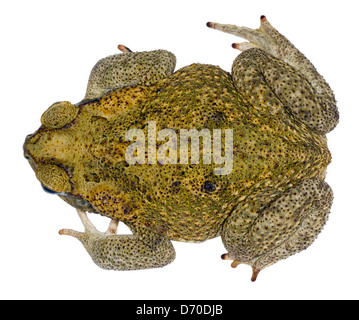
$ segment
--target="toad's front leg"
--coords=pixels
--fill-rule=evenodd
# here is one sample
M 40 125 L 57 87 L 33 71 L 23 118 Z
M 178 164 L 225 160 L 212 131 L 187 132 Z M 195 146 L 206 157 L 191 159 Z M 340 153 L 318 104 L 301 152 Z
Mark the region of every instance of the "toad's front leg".
M 100 98 L 107 93 L 115 89 L 132 86 L 143 85 L 148 86 L 172 75 L 176 62 L 176 57 L 171 53 L 165 50 L 157 50 L 145 52 L 133 52 L 128 48 L 122 45 L 117 46 L 124 53 L 109 56 L 100 60 L 93 68 L 90 75 L 84 101 Z
M 153 233 L 146 229 L 135 229 L 136 233 L 132 235 L 117 235 L 117 222 L 112 220 L 106 232 L 99 232 L 90 221 L 84 211 L 76 209 L 85 228 L 85 232 L 80 232 L 69 229 L 63 229 L 58 232 L 62 235 L 70 235 L 80 240 L 96 264 L 103 269 L 112 270 L 135 270 L 162 267 L 173 261 L 175 257 L 175 252 L 171 242 L 159 235 Z

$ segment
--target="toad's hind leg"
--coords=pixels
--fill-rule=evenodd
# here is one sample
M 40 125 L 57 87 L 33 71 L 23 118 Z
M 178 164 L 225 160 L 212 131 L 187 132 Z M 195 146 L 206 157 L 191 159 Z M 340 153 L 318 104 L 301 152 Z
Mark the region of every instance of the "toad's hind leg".
M 252 265 L 253 271 L 252 281 L 255 280 L 260 270 L 307 248 L 312 244 L 322 229 L 328 217 L 333 198 L 332 190 L 326 182 L 317 178 L 303 180 L 296 185 L 281 193 L 275 190 L 250 196 L 245 202 L 241 202 L 224 224 L 222 232 L 222 240 L 229 253 L 222 255 L 222 259 L 234 261 L 231 267 L 235 267 L 241 263 Z
M 117 222 L 112 220 L 106 232 L 99 232 L 90 221 L 84 211 L 77 210 L 85 228 L 85 232 L 80 232 L 69 229 L 63 229 L 58 232 L 62 235 L 70 235 L 80 240 L 96 264 L 103 269 L 112 270 L 133 270 L 162 267 L 173 261 L 175 257 L 175 252 L 173 247 L 171 241 L 146 229 L 134 229 L 134 235 L 117 235 Z
M 334 95 L 328 84 L 306 57 L 285 37 L 272 27 L 266 18 L 262 15 L 260 28 L 255 30 L 249 28 L 215 23 L 206 24 L 212 28 L 239 36 L 250 41 L 232 45 L 243 52 L 235 60 L 232 67 L 232 75 L 234 83 L 239 91 L 247 101 L 262 112 L 276 113 L 282 105 L 292 115 L 319 133 L 324 134 L 331 131 L 338 122 L 339 118 Z
M 109 56 L 100 60 L 93 68 L 90 75 L 84 101 L 100 98 L 105 94 L 115 89 L 129 86 L 144 85 L 150 85 L 155 83 L 162 79 L 171 76 L 174 70 L 176 62 L 175 55 L 165 50 L 158 50 L 146 52 L 133 52 L 128 48 L 122 45 L 117 46 L 124 53 Z

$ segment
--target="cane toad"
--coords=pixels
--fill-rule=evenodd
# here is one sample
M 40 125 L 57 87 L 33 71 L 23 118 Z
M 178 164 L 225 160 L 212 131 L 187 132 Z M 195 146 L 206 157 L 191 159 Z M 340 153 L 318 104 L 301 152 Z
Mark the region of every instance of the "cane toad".
M 335 127 L 339 118 L 334 96 L 329 86 L 308 60 L 262 16 L 260 28 L 255 30 L 247 28 L 208 22 L 208 27 L 242 37 L 250 41 L 232 45 L 242 51 L 234 61 L 231 74 L 213 65 L 193 64 L 174 72 L 176 57 L 168 51 L 133 52 L 125 46 L 118 46 L 122 53 L 110 56 L 99 61 L 92 70 L 84 99 L 76 105 L 66 101 L 54 103 L 41 117 L 41 126 L 34 134 L 27 136 L 24 146 L 25 155 L 45 190 L 58 196 L 77 209 L 85 227 L 85 233 L 63 228 L 59 234 L 72 235 L 81 241 L 96 264 L 105 269 L 128 270 L 162 267 L 173 261 L 176 255 L 171 241 L 199 242 L 220 236 L 228 253 L 222 255 L 223 259 L 233 260 L 232 267 L 242 263 L 252 266 L 254 282 L 260 270 L 307 248 L 316 238 L 327 219 L 333 199 L 332 190 L 324 180 L 331 157 L 325 135 Z M 87 218 L 86 211 L 102 215 L 112 219 L 107 232 L 99 232 Z M 132 230 L 132 235 L 117 235 L 117 225 L 120 220 Z

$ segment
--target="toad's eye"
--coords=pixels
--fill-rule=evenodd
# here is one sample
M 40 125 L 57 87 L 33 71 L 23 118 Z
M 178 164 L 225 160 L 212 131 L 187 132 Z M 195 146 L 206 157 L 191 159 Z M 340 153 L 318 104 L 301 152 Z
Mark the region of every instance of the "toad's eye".
M 64 193 L 60 193 L 52 190 L 46 187 L 42 184 L 41 185 L 44 191 L 50 194 L 58 195 L 62 195 Z

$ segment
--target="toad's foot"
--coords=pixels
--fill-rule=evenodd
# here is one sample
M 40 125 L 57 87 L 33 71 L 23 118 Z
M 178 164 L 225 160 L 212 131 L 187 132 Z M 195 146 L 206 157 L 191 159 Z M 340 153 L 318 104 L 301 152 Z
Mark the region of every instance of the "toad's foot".
M 231 262 L 231 267 L 234 268 L 235 268 L 239 265 L 245 263 L 241 261 L 232 256 L 228 253 L 224 254 L 222 254 L 221 257 L 224 260 L 233 260 L 232 264 Z M 256 281 L 257 278 L 260 271 L 261 270 L 253 266 L 252 267 L 252 275 L 251 280 L 252 282 Z
M 207 24 L 208 27 L 221 31 L 235 35 L 245 39 L 249 41 L 249 42 L 236 43 L 232 44 L 232 47 L 241 51 L 245 51 L 252 48 L 260 48 L 265 51 L 283 60 L 283 50 L 285 46 L 292 45 L 289 41 L 274 28 L 272 26 L 268 21 L 264 15 L 260 19 L 260 28 L 256 29 L 252 29 L 247 27 L 242 27 L 234 25 L 224 24 L 209 22 Z
M 132 52 L 132 50 L 125 46 L 120 44 L 119 46 L 118 44 L 118 49 L 124 53 L 128 53 Z
M 85 228 L 85 232 L 80 232 L 70 229 L 63 229 L 58 232 L 62 235 L 70 235 L 80 240 L 96 264 L 103 269 L 114 270 L 132 270 L 161 267 L 166 265 L 174 260 L 175 256 L 175 251 L 170 241 L 145 229 L 134 229 L 136 234 L 130 235 L 116 235 L 118 223 L 117 221 L 112 220 L 106 232 L 102 232 L 98 231 L 88 218 L 85 212 L 77 209 L 80 218 Z
M 277 108 L 272 106 L 282 104 L 301 121 L 319 133 L 325 134 L 331 131 L 338 123 L 339 116 L 334 95 L 328 84 L 311 63 L 288 39 L 277 31 L 268 21 L 265 16 L 261 16 L 259 29 L 253 29 L 231 25 L 208 22 L 207 26 L 211 28 L 236 35 L 248 40 L 250 42 L 234 43 L 233 47 L 246 52 L 238 56 L 232 65 L 232 74 L 235 84 L 242 94 L 246 97 L 246 91 L 250 91 L 248 102 L 255 105 L 251 98 L 258 100 L 254 94 L 252 88 L 246 88 L 242 85 L 254 84 L 256 90 L 261 90 L 265 87 L 269 96 L 275 96 L 277 101 L 268 101 L 271 114 L 277 112 Z M 293 89 L 293 94 L 280 91 L 285 90 Z M 256 64 L 260 60 L 260 64 Z

